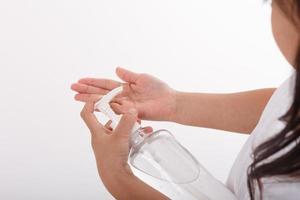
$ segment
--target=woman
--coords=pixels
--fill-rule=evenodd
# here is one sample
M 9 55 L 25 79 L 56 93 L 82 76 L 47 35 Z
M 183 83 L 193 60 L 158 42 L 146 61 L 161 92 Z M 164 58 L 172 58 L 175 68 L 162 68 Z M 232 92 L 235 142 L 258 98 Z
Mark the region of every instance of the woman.
M 219 94 L 187 93 L 175 91 L 161 81 L 147 74 L 138 74 L 118 67 L 116 73 L 125 83 L 125 92 L 110 104 L 117 113 L 124 114 L 117 128 L 113 130 L 109 128 L 109 123 L 103 127 L 96 119 L 93 113 L 94 109 L 94 102 L 109 91 L 123 83 L 111 80 L 86 78 L 72 85 L 72 89 L 78 92 L 74 99 L 87 103 L 80 114 L 89 128 L 92 135 L 92 144 L 97 162 L 99 174 L 104 184 L 114 197 L 118 199 L 167 199 L 167 197 L 150 187 L 134 176 L 127 162 L 129 148 L 128 144 L 130 131 L 135 121 L 139 119 L 172 121 L 183 124 L 246 133 L 251 135 L 239 155 L 233 167 L 228 180 L 227 187 L 240 199 L 300 199 L 300 193 L 300 62 L 299 28 L 300 22 L 300 0 L 274 0 L 272 4 L 272 24 L 273 34 L 278 45 L 284 56 L 295 69 L 294 74 L 279 89 L 266 89 L 230 94 Z M 151 132 L 151 128 L 147 126 L 146 131 Z

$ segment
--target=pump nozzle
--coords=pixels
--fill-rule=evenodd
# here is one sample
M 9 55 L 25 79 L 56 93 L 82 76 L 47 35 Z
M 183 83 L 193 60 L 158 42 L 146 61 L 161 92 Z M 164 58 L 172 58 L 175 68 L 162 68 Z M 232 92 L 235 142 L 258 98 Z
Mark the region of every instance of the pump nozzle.
M 113 98 L 122 93 L 123 89 L 123 87 L 121 86 L 114 89 L 101 98 L 96 104 L 94 109 L 98 109 L 112 121 L 111 127 L 114 129 L 115 129 L 119 122 L 121 118 L 121 115 L 119 115 L 115 114 L 113 110 L 111 108 L 109 103 L 111 102 Z M 132 133 L 136 131 L 140 128 L 140 125 L 136 122 L 132 131 Z

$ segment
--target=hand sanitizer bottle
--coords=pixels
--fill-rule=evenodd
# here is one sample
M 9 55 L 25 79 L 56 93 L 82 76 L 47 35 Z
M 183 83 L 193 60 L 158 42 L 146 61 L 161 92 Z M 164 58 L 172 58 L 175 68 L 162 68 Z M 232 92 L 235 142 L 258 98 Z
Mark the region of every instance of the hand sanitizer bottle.
M 130 142 L 130 146 L 129 163 L 135 168 L 155 178 L 172 184 L 176 192 L 185 193 L 189 196 L 189 199 L 214 200 L 218 200 L 222 199 L 231 200 L 236 199 L 234 195 L 221 183 L 210 175 L 207 171 L 194 157 L 189 151 L 182 146 L 168 130 L 159 130 L 149 134 L 144 133 L 139 124 L 137 123 L 133 126 Z M 109 104 L 114 97 L 121 93 L 123 89 L 122 87 L 118 87 L 104 96 L 96 103 L 95 108 L 101 111 L 105 115 L 112 120 L 111 128 L 115 129 L 121 117 L 121 116 L 114 113 Z

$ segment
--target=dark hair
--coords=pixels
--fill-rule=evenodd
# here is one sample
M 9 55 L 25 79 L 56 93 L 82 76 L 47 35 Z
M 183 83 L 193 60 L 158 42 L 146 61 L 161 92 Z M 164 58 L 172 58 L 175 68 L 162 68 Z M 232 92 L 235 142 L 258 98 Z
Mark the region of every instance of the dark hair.
M 260 199 L 263 199 L 263 186 L 261 180 L 262 178 L 266 178 L 274 176 L 292 177 L 300 180 L 300 46 L 298 43 L 298 52 L 295 60 L 296 74 L 297 72 L 295 83 L 293 103 L 287 113 L 279 119 L 287 123 L 284 129 L 270 139 L 256 147 L 253 153 L 253 161 L 248 170 L 248 188 L 251 200 L 255 200 L 256 186 L 258 186 Z M 275 0 L 275 1 L 291 20 L 295 25 L 299 33 L 300 7 L 300 0 L 291 0 L 292 5 L 286 0 Z M 272 160 L 269 162 L 262 162 L 292 144 L 294 144 L 290 150 L 281 156 Z

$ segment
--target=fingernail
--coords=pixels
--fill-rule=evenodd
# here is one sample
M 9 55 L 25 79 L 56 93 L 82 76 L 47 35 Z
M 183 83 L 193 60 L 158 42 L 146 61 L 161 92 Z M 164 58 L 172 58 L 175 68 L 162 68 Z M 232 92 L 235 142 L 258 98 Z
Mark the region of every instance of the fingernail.
M 76 86 L 75 87 L 75 83 L 71 84 L 71 87 L 69 87 L 73 90 L 74 90 Z
M 136 116 L 137 116 L 137 110 L 135 108 L 131 108 L 131 110 L 130 108 L 128 112 L 133 115 Z

